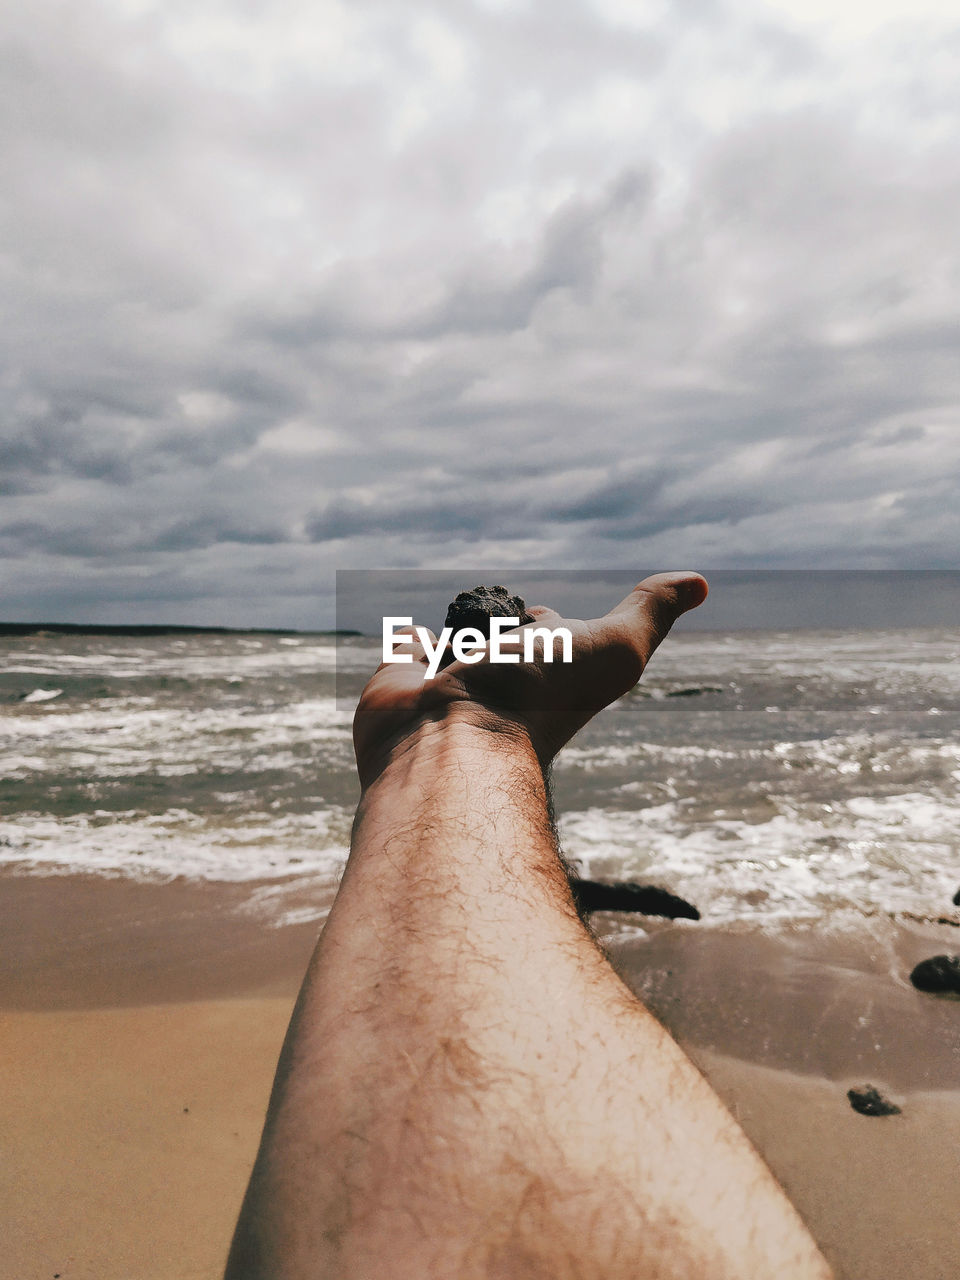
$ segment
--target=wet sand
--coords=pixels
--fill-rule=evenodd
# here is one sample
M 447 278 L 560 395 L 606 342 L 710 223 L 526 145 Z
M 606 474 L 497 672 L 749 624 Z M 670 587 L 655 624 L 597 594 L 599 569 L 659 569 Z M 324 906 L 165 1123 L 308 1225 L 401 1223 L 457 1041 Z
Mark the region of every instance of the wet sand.
M 4 878 L 0 916 L 0 1044 L 5 1080 L 0 1116 L 1 1280 L 218 1280 L 259 1133 L 275 1061 L 317 926 L 270 927 L 263 915 L 244 909 L 246 890 L 230 886 L 142 885 L 96 878 Z M 859 929 L 774 936 L 750 931 L 712 931 L 700 925 L 664 925 L 616 954 L 618 967 L 694 1056 L 783 1182 L 843 1280 L 942 1280 L 960 1274 L 955 1186 L 960 1168 L 960 1002 L 919 995 L 906 979 L 913 962 L 927 955 L 960 949 L 960 930 L 870 920 Z M 903 1108 L 900 1116 L 867 1118 L 851 1111 L 845 1089 L 872 1082 Z

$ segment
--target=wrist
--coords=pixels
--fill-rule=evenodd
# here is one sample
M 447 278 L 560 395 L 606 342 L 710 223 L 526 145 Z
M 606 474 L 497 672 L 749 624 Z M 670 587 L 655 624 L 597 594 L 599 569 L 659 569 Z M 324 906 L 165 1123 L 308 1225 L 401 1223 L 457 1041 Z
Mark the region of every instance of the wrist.
M 543 892 L 544 876 L 555 885 L 566 910 L 573 910 L 551 813 L 547 780 L 528 732 L 509 720 L 503 723 L 445 716 L 416 725 L 375 760 L 360 758 L 362 790 L 352 834 L 350 864 L 356 874 L 374 874 L 395 886 L 412 881 L 433 886 L 471 883 L 474 891 L 498 893 L 506 882 L 522 895 Z M 524 868 L 539 873 L 521 893 Z
M 464 770 L 490 772 L 502 768 L 530 770 L 542 776 L 542 768 L 528 731 L 523 725 L 475 706 L 464 709 L 455 704 L 444 709 L 442 714 L 426 717 L 411 726 L 390 742 L 376 744 L 372 750 L 358 751 L 358 767 L 363 795 L 382 780 L 408 782 L 412 775 L 439 777 L 452 770 L 463 776 Z

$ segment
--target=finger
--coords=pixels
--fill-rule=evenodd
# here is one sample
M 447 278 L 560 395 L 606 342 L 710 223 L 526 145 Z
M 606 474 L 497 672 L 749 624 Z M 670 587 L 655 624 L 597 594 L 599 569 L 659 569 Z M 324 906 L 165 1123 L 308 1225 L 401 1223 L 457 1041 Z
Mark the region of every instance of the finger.
M 554 610 L 546 606 L 536 606 L 528 606 L 526 610 L 527 615 L 532 618 L 537 622 L 560 622 L 562 617 Z
M 501 650 L 507 653 L 526 652 L 526 641 L 523 642 L 524 647 L 521 651 L 521 634 L 533 628 L 546 628 L 551 630 L 564 623 L 564 620 L 557 611 L 547 606 L 526 606 L 526 614 L 531 621 L 524 623 L 521 627 L 502 633 Z
M 698 573 L 687 571 L 655 574 L 644 579 L 612 610 L 600 620 L 599 631 L 607 638 L 625 640 L 632 643 L 644 666 L 681 614 L 701 605 L 709 590 L 706 580 Z
M 437 636 L 428 628 L 417 628 L 412 625 L 405 627 L 397 628 L 393 633 L 397 639 L 393 651 L 395 655 L 411 654 L 415 663 L 428 664 L 428 656 L 420 637 L 425 634 L 431 645 L 435 647 L 437 643 Z M 377 671 L 390 664 L 381 661 Z

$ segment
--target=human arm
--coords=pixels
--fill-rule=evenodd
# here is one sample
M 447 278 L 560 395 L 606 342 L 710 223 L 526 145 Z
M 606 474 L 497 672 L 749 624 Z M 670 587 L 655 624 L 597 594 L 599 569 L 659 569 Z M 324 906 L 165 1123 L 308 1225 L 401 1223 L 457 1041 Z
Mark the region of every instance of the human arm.
M 412 665 L 381 668 L 360 701 L 355 732 L 363 791 L 343 883 L 308 972 L 282 1054 L 262 1142 L 228 1266 L 228 1280 L 431 1280 L 548 1277 L 552 1280 L 640 1280 L 644 1277 L 813 1278 L 829 1275 L 812 1241 L 774 1180 L 696 1069 L 612 970 L 577 917 L 549 816 L 545 770 L 554 753 L 601 706 L 630 687 L 673 619 L 706 593 L 694 575 L 649 580 L 604 619 L 575 624 L 574 663 L 536 669 L 449 666 L 428 690 Z

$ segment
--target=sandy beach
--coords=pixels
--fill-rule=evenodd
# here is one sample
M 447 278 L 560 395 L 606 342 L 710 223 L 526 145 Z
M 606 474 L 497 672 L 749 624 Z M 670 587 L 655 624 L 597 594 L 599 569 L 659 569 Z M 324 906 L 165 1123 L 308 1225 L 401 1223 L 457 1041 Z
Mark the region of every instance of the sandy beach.
M 4 1223 L 3 1280 L 217 1280 L 256 1145 L 279 1046 L 316 926 L 276 929 L 241 909 L 242 890 L 180 883 L 154 886 L 90 877 L 4 878 L 1 1045 L 6 1079 L 0 1149 L 0 1216 Z M 954 929 L 870 920 L 861 935 L 800 933 L 787 937 L 666 924 L 616 957 L 619 968 L 688 1047 L 790 1193 L 841 1278 L 943 1280 L 960 1272 L 954 1191 L 960 1158 L 960 1003 L 921 996 L 906 981 L 912 958 L 949 949 Z M 900 1116 L 869 1118 L 851 1111 L 845 1089 L 872 1082 L 903 1109 Z

